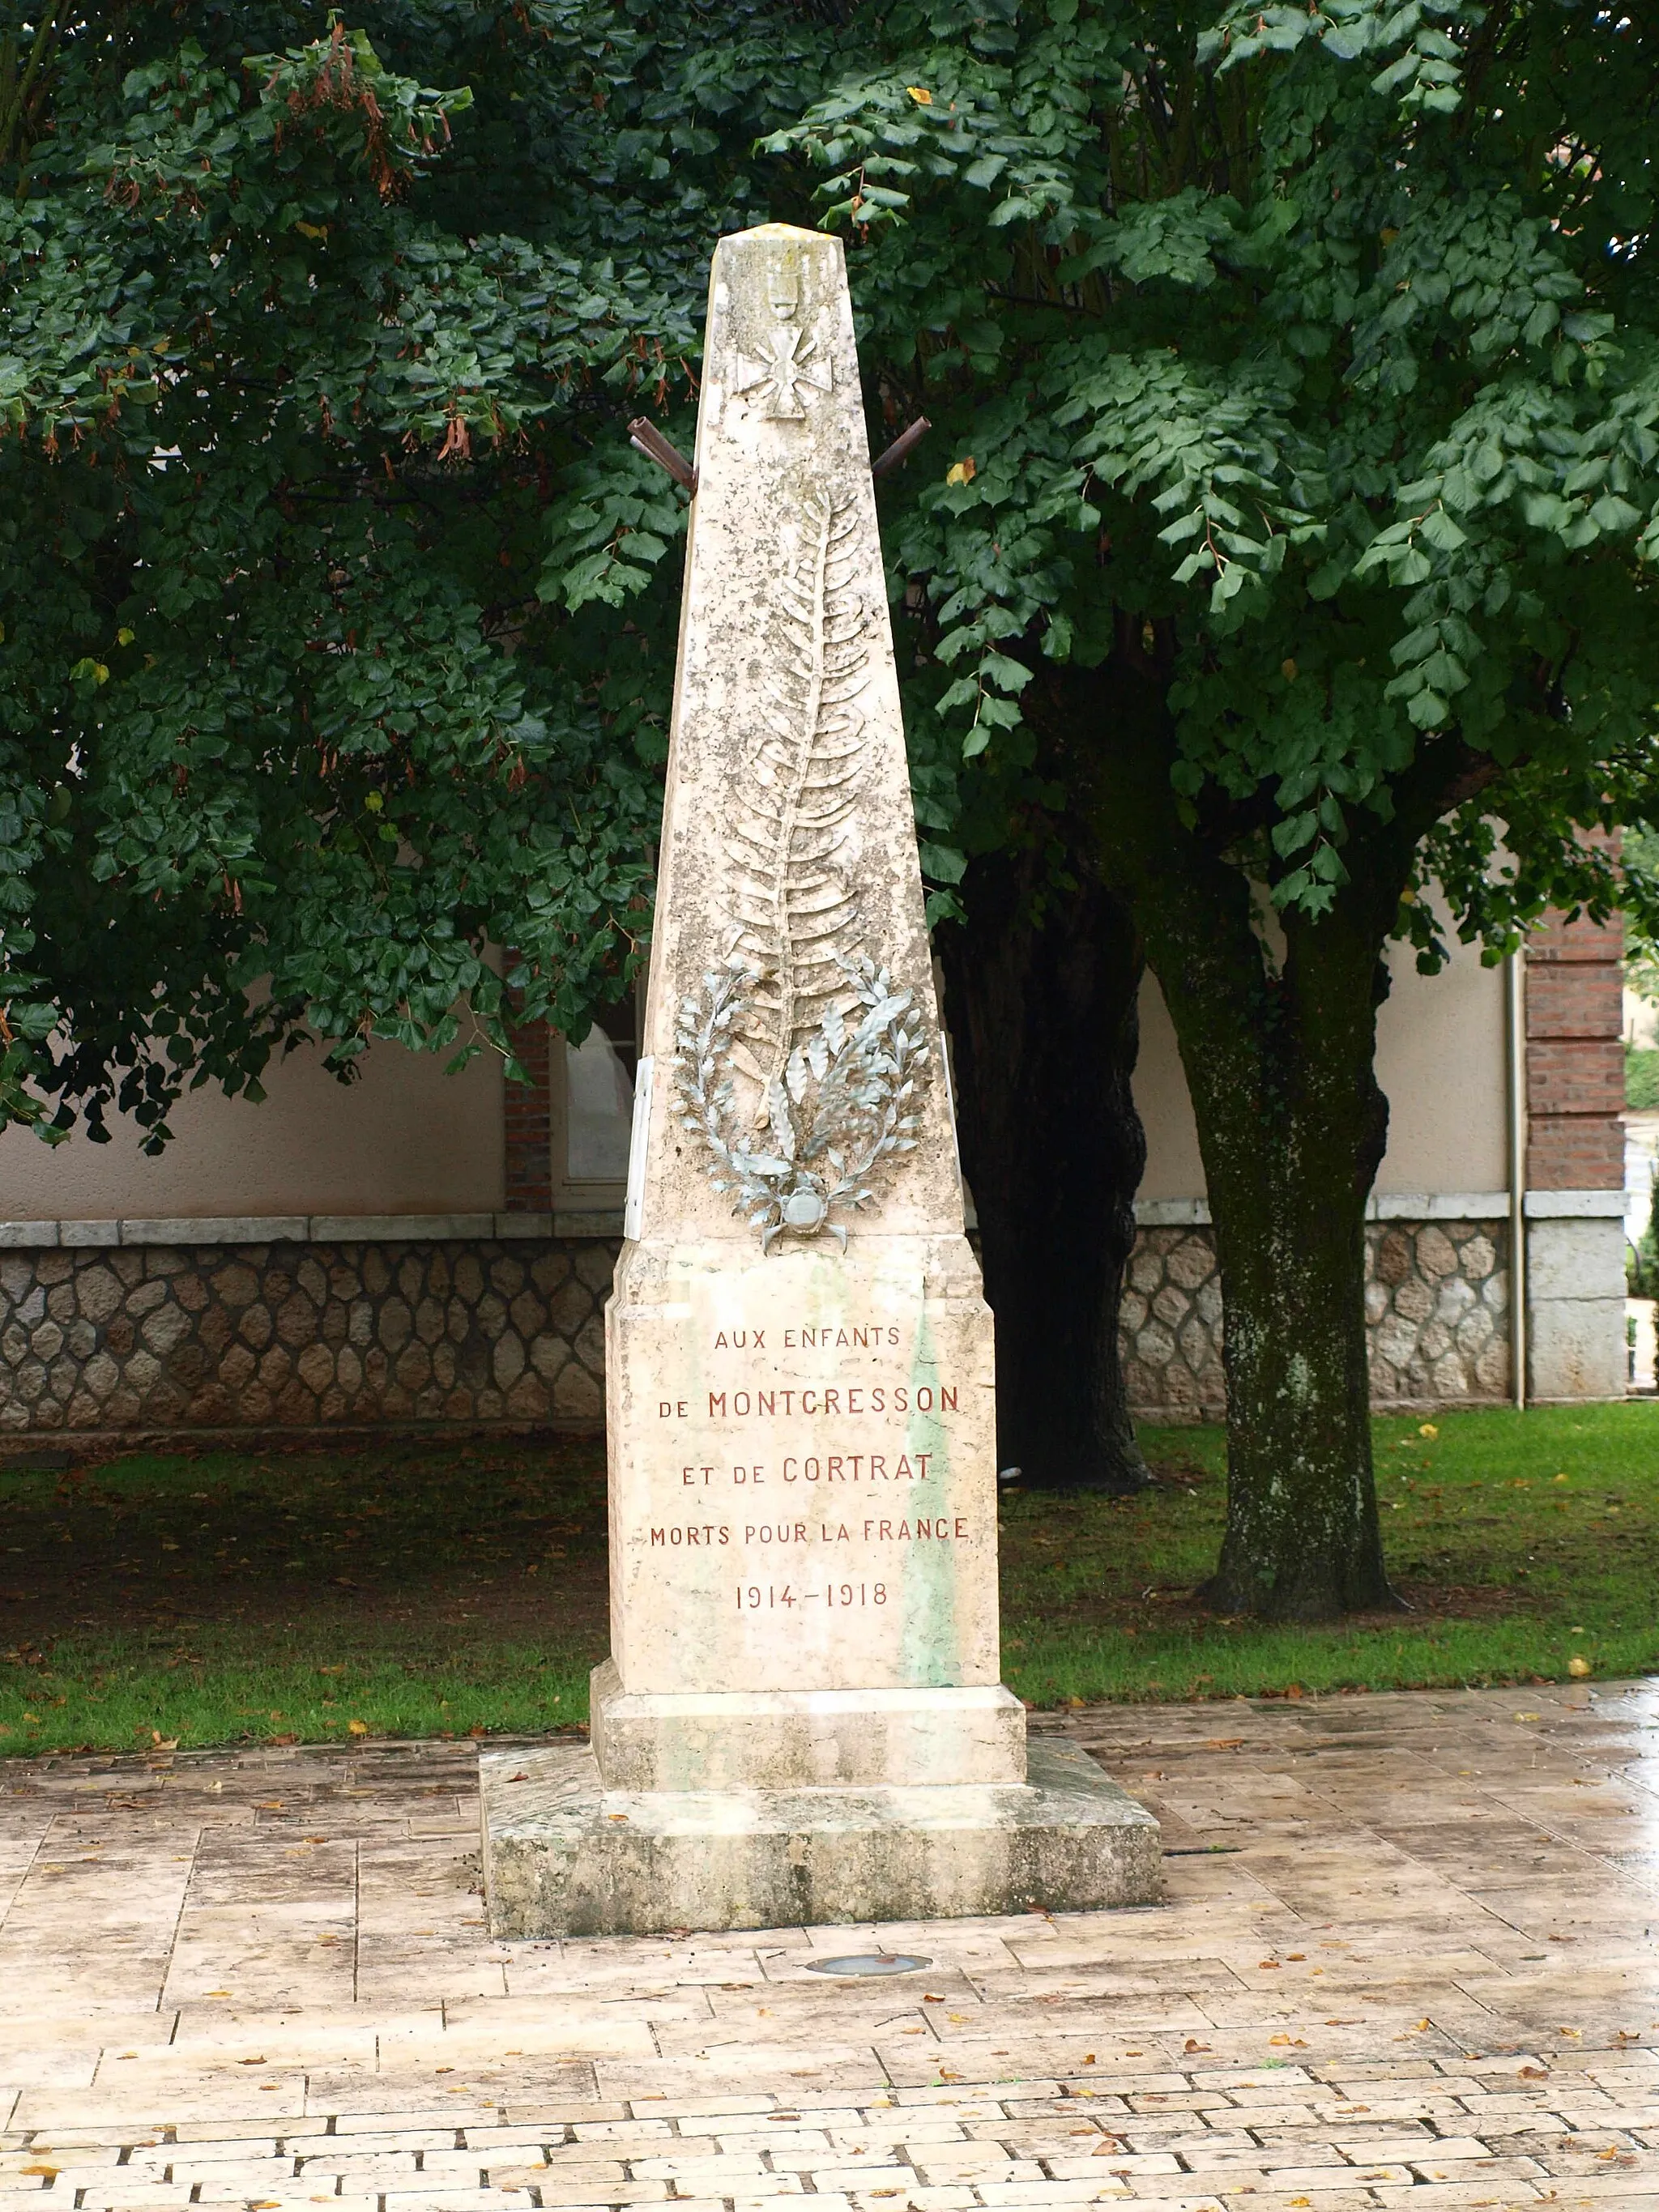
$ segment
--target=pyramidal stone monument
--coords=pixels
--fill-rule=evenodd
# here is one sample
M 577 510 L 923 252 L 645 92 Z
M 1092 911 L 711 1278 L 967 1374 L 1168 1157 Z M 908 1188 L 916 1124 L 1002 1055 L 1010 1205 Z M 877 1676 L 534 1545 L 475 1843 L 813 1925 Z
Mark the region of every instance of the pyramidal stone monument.
M 993 1331 L 965 1223 L 945 1060 L 933 987 L 848 290 L 838 240 L 769 225 L 721 240 L 714 259 L 654 933 L 623 1252 L 607 1315 L 611 1656 L 592 1676 L 591 1747 L 482 1754 L 483 1858 L 491 1931 L 532 1936 L 915 1918 L 1150 1902 L 1162 1893 L 1158 1826 L 1073 1745 L 1027 1738 L 1024 1707 L 1000 1681 Z

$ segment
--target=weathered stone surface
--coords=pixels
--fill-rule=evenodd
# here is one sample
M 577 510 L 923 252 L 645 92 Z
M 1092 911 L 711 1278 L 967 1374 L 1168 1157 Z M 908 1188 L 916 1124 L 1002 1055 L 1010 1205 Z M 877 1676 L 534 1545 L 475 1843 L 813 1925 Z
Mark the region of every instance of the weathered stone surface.
M 489 1927 L 496 1937 L 538 1937 L 957 1917 L 1036 1909 L 1075 1911 L 1158 1902 L 1164 1891 L 1159 1827 L 1153 1817 L 1127 1796 L 1079 1747 L 1044 1738 L 1030 1745 L 1030 1781 L 1023 1784 L 608 1793 L 591 1753 L 568 1748 L 480 1755 L 482 1830 Z
M 990 1317 L 963 1225 L 842 250 L 823 235 L 770 225 L 722 241 L 715 254 L 628 1226 L 605 1322 L 613 1659 L 598 1680 L 594 1754 L 537 1754 L 484 1784 L 486 1891 L 495 1933 L 523 1936 L 921 1916 L 1146 1901 L 1160 1888 L 1156 1826 L 1087 1762 L 1050 1753 L 1036 1784 L 1027 1783 L 1023 1709 L 999 1684 L 994 1373 Z M 525 1364 L 517 1334 L 493 1329 L 495 1378 L 510 1386 Z M 589 1321 L 555 1386 L 556 1402 L 601 1350 Z M 524 1273 L 505 1255 L 489 1270 L 498 1296 L 515 1300 Z M 1171 1326 L 1190 1310 L 1186 1290 L 1163 1286 Z
M 1419 1271 L 1425 1276 L 1437 1279 L 1454 1273 L 1458 1264 L 1456 1249 L 1442 1227 L 1431 1223 L 1416 1232 L 1415 1257 Z
M 1539 1219 L 1532 1222 L 1528 1243 L 1531 1285 L 1529 1325 L 1530 1389 L 1534 1397 L 1544 1400 L 1621 1395 L 1626 1388 L 1626 1357 L 1620 1322 L 1625 1297 L 1623 1222 L 1611 1218 Z
M 1018 1783 L 1027 1778 L 1024 1707 L 1004 1687 L 808 1691 L 759 1694 L 737 1691 L 664 1696 L 624 1692 L 614 1660 L 593 1671 L 590 1699 L 593 1752 L 606 1787 L 613 1790 L 702 1790 L 746 1786 L 872 1787 L 887 1784 Z
M 1376 1271 L 1382 1280 L 1397 1285 L 1407 1279 L 1412 1269 L 1411 1246 L 1405 1234 L 1398 1229 L 1390 1229 L 1376 1243 Z
M 608 1310 L 607 1425 L 611 1451 L 613 1654 L 628 1692 L 992 1685 L 998 1674 L 990 1322 L 964 1226 L 945 1086 L 887 605 L 841 245 L 824 236 L 768 225 L 721 242 L 715 257 L 648 1001 L 638 1213 Z M 876 1109 L 848 1114 L 848 1086 L 869 1088 Z

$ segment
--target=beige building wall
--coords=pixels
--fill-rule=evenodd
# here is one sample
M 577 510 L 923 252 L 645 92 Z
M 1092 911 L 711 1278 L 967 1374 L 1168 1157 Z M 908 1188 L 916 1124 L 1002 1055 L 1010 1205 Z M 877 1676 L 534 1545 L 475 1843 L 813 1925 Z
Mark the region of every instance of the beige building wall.
M 486 1054 L 452 1079 L 441 1058 L 377 1043 L 365 1057 L 361 1080 L 343 1088 L 324 1072 L 319 1051 L 305 1048 L 269 1070 L 267 1100 L 258 1107 L 207 1091 L 186 1097 L 170 1118 L 176 1139 L 159 1160 L 143 1157 L 131 1124 L 117 1123 L 111 1144 L 94 1146 L 79 1134 L 53 1151 L 21 1128 L 0 1132 L 0 1221 L 320 1214 L 439 1214 L 501 1211 L 504 1206 L 503 1084 L 498 1060 Z M 1477 951 L 1460 945 L 1440 977 L 1419 977 L 1408 950 L 1393 948 L 1395 987 L 1379 1017 L 1379 1075 L 1390 1105 L 1390 1143 L 1377 1185 L 1381 1194 L 1499 1191 L 1506 1186 L 1504 1003 L 1502 971 L 1481 968 Z M 1185 1080 L 1163 995 L 1150 975 L 1142 990 L 1142 1045 L 1134 1086 L 1149 1144 L 1142 1200 L 1202 1198 L 1206 1188 Z
M 1419 976 L 1409 947 L 1390 947 L 1393 988 L 1379 1013 L 1377 1073 L 1390 1107 L 1389 1147 L 1376 1185 L 1379 1194 L 1494 1193 L 1506 1188 L 1508 1176 L 1505 1102 L 1506 1039 L 1503 970 L 1481 967 L 1478 949 L 1458 945 L 1447 968 L 1435 978 Z M 1141 1048 L 1133 1090 L 1147 1136 L 1148 1162 L 1139 1194 L 1142 1200 L 1202 1198 L 1206 1188 L 1194 1120 L 1173 1029 L 1158 986 L 1149 974 L 1141 996 Z
M 0 1131 L 0 1219 L 12 1221 L 318 1214 L 438 1214 L 499 1211 L 504 1206 L 503 1081 L 499 1060 L 487 1051 L 456 1076 L 446 1074 L 444 1055 L 411 1054 L 391 1043 L 376 1043 L 363 1056 L 360 1079 L 343 1086 L 324 1070 L 319 1049 L 303 1047 L 267 1070 L 265 1102 L 256 1105 L 208 1089 L 186 1097 L 168 1120 L 175 1139 L 158 1159 L 143 1156 L 132 1123 L 114 1121 L 111 1143 L 94 1146 L 79 1133 L 54 1150 L 21 1127 Z

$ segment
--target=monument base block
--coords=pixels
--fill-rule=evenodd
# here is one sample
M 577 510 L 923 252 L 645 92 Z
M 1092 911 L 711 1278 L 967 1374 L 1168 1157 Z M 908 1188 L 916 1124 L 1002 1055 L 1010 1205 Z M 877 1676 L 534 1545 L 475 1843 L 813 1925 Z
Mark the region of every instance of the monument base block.
M 495 1940 L 993 1916 L 1035 1909 L 1077 1911 L 1158 1903 L 1164 1895 L 1159 1826 L 1076 1746 L 1035 1739 L 1029 1743 L 1027 1783 L 691 1791 L 607 1791 L 591 1752 L 572 1747 L 481 1754 L 483 1861 L 489 1929 Z
M 1005 1686 L 744 1692 L 625 1693 L 614 1661 L 606 1660 L 591 1676 L 592 1742 L 604 1784 L 613 1790 L 702 1792 L 734 1789 L 869 1788 L 889 1784 L 1019 1784 L 1027 1780 L 1025 1710 Z

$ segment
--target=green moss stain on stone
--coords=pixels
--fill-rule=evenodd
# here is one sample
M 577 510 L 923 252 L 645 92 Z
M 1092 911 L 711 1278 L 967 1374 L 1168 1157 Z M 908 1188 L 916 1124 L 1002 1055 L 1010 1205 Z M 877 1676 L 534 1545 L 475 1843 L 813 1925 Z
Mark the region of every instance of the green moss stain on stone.
M 923 1686 L 950 1686 L 961 1680 L 957 1598 L 957 1545 L 953 1534 L 944 1540 L 912 1539 L 902 1570 L 905 1614 L 902 1658 L 907 1680 Z M 926 1480 L 908 1486 L 908 1497 L 893 1501 L 899 1516 L 935 1522 L 943 1516 L 954 1528 L 948 1436 L 939 1409 L 940 1376 L 932 1328 L 925 1310 L 920 1316 L 910 1367 L 911 1410 L 905 1431 L 905 1450 L 914 1462 L 919 1454 L 928 1455 Z M 916 1397 L 922 1389 L 931 1393 L 933 1411 L 915 1411 Z

